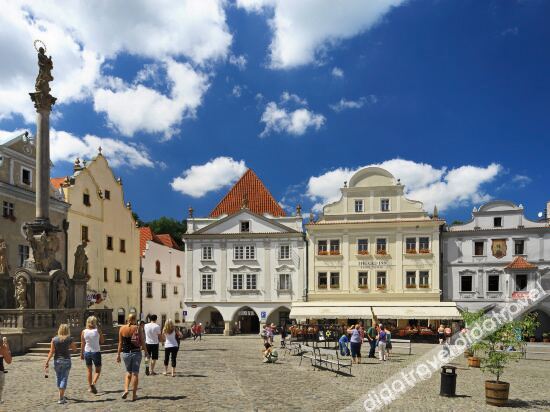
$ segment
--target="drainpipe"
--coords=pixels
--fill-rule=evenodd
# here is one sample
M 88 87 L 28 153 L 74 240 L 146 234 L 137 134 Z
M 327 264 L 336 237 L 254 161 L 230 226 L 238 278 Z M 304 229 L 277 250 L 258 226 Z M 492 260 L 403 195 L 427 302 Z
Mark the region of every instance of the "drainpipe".
M 65 218 L 62 223 L 62 228 L 63 230 L 65 243 L 64 248 L 65 259 L 64 260 L 64 266 L 65 270 L 68 274 L 69 270 L 68 265 L 68 233 L 69 223 Z M 74 277 L 74 272 L 73 275 Z
M 142 299 L 143 293 L 143 286 L 142 277 L 144 269 L 142 265 L 142 259 L 140 256 L 140 261 L 139 280 L 140 284 L 139 301 L 140 302 L 139 306 L 140 320 L 142 319 L 143 313 L 143 297 Z

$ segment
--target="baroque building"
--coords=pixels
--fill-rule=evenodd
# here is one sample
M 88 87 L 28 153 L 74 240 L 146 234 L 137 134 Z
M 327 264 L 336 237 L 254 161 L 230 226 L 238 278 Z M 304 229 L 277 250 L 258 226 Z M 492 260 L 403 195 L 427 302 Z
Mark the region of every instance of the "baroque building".
M 113 318 L 120 323 L 124 322 L 128 313 L 134 312 L 139 316 L 141 282 L 140 277 L 140 234 L 133 217 L 130 203 L 125 203 L 121 178 L 116 178 L 100 148 L 96 157 L 88 162 L 76 159 L 72 176 L 52 178 L 52 183 L 66 202 L 70 204 L 68 215 L 68 268 L 74 267 L 74 256 L 77 246 L 85 241 L 86 245 L 85 251 L 88 258 L 88 302 L 91 308 L 109 308 L 113 310 Z
M 525 218 L 523 206 L 507 201 L 496 200 L 487 203 L 478 208 L 474 208 L 471 221 L 451 226 L 443 233 L 443 280 L 444 300 L 455 301 L 460 308 L 471 311 L 492 309 L 522 297 L 539 284 L 546 290 L 550 290 L 550 227 L 547 220 L 536 222 Z M 539 319 L 542 323 L 541 330 L 550 330 L 550 302 L 548 298 L 533 309 L 539 312 Z
M 186 260 L 185 282 L 185 303 L 187 307 L 189 321 L 201 322 L 207 331 L 225 333 L 258 333 L 261 324 L 268 323 L 282 324 L 288 321 L 292 302 L 303 301 L 306 259 L 306 250 L 302 226 L 301 210 L 298 206 L 295 216 L 288 216 L 254 172 L 249 169 L 206 218 L 196 218 L 190 208 L 187 232 L 184 236 Z
M 140 312 L 147 321 L 150 315 L 156 314 L 162 326 L 167 319 L 172 319 L 178 327 L 184 321 L 183 310 L 184 284 L 185 254 L 169 234 L 156 234 L 148 227 L 141 227 L 140 232 L 140 248 L 142 279 L 142 308 Z
M 440 230 L 445 221 L 438 218 L 436 210 L 433 217 L 428 216 L 420 202 L 407 199 L 404 195 L 404 186 L 387 171 L 377 167 L 367 167 L 356 172 L 341 190 L 341 199 L 323 207 L 323 212 L 317 221 L 310 221 L 306 226 L 309 251 L 307 302 L 295 303 L 292 308 L 291 318 L 313 322 L 328 319 L 344 322 L 369 321 L 374 316 L 394 328 L 405 327 L 409 324 L 420 325 L 437 324 L 441 319 L 449 320 L 461 318 L 454 304 L 441 302 L 440 265 Z

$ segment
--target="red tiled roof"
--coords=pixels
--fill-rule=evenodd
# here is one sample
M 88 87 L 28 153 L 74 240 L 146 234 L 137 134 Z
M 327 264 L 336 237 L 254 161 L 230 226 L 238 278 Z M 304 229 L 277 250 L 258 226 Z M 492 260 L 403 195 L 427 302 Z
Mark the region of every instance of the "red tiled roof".
M 148 240 L 153 240 L 155 235 L 153 234 L 152 230 L 148 227 L 141 227 L 140 230 L 140 256 L 143 256 L 146 248 L 146 244 Z
M 160 235 L 156 235 L 156 237 L 160 243 L 171 248 L 175 249 L 179 249 L 179 247 L 175 241 L 170 234 L 158 234 Z
M 248 209 L 253 212 L 262 215 L 266 213 L 276 217 L 286 216 L 286 213 L 276 201 L 260 179 L 250 168 L 245 173 L 235 184 L 225 196 L 211 212 L 209 217 L 216 217 L 225 214 L 232 214 L 241 210 L 243 205 L 243 199 L 247 197 L 248 203 Z
M 524 270 L 528 270 L 537 269 L 537 266 L 534 265 L 525 260 L 522 256 L 517 256 L 511 263 L 506 266 L 506 269 Z
M 65 181 L 65 178 L 63 177 L 59 177 L 55 178 L 51 178 L 50 180 L 52 185 L 55 189 L 59 189 L 64 181 Z

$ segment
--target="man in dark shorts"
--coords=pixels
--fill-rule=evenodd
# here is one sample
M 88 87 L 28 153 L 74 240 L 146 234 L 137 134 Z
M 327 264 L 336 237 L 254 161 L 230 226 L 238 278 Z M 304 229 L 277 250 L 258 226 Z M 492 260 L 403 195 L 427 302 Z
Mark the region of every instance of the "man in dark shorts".
M 376 345 L 376 341 L 377 331 L 375 326 L 372 326 L 368 328 L 366 335 L 368 342 L 369 340 L 370 348 L 368 357 L 371 358 L 375 358 Z
M 154 370 L 156 361 L 158 360 L 159 352 L 159 339 L 161 335 L 161 327 L 156 322 L 158 316 L 154 314 L 150 316 L 150 322 L 144 326 L 144 330 L 145 334 L 147 351 L 151 359 L 150 372 L 151 375 L 156 375 Z

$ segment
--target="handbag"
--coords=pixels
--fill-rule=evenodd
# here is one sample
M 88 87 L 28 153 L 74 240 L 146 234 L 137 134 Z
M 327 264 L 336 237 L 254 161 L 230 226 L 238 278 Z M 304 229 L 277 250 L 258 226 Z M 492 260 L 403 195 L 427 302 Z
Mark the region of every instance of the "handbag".
M 142 344 L 141 335 L 138 327 L 136 327 L 134 332 L 132 334 L 131 339 L 131 343 L 137 348 L 141 348 L 142 346 Z

